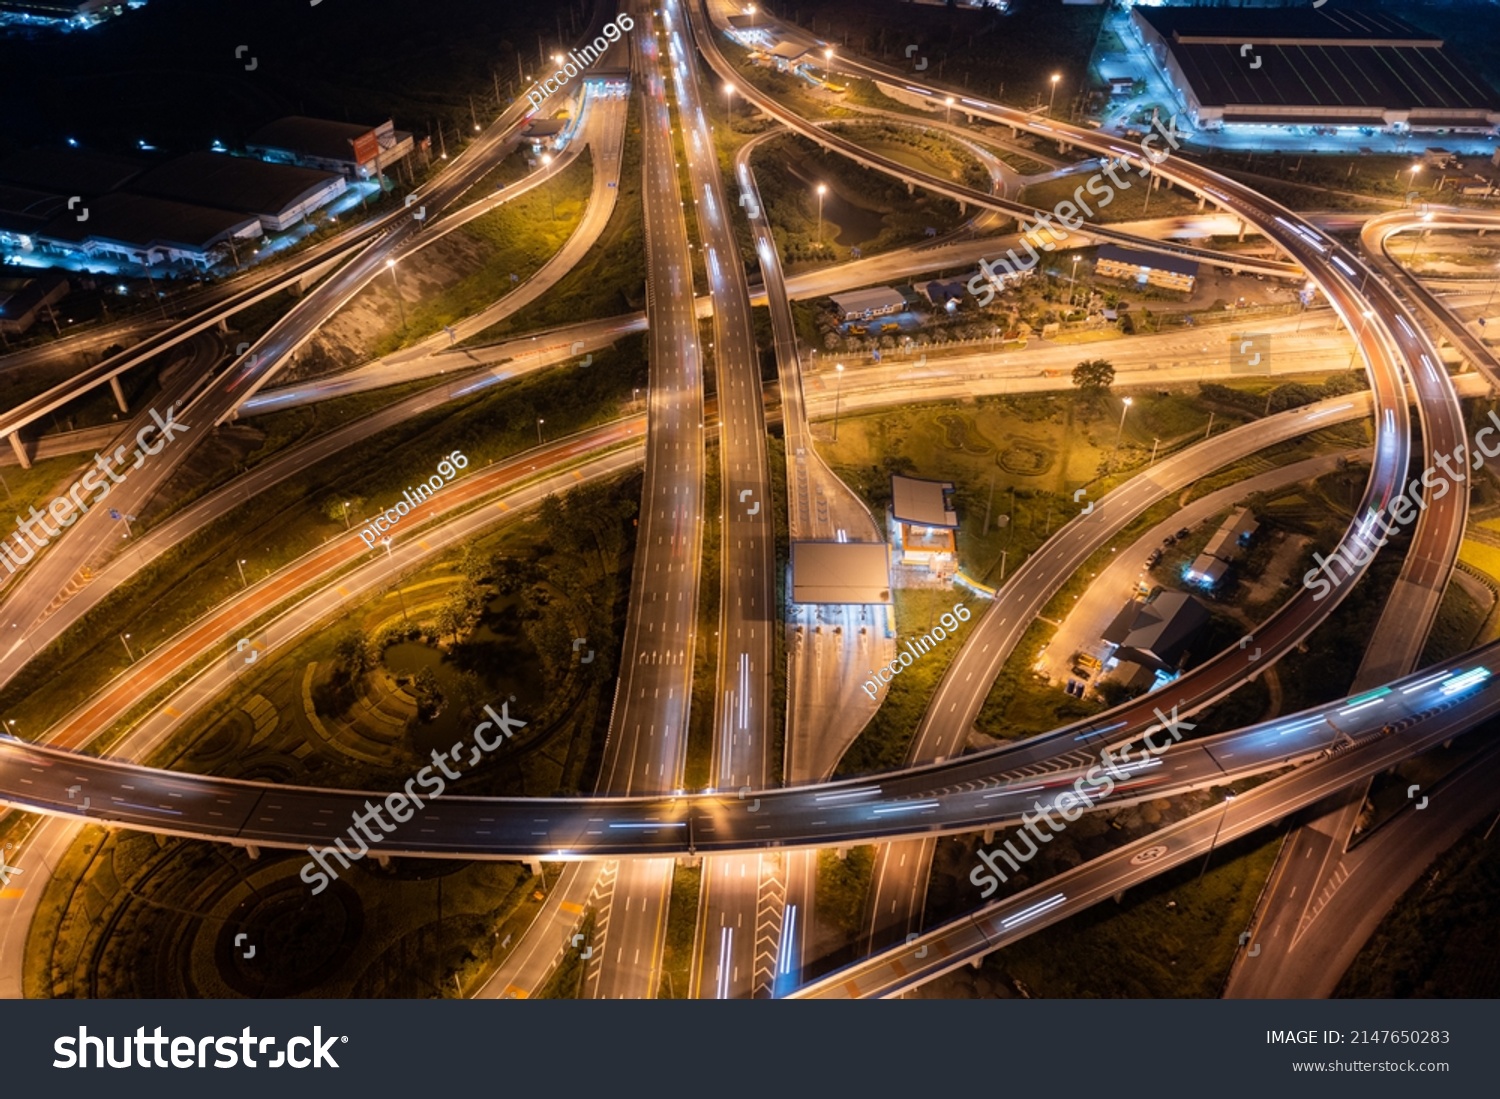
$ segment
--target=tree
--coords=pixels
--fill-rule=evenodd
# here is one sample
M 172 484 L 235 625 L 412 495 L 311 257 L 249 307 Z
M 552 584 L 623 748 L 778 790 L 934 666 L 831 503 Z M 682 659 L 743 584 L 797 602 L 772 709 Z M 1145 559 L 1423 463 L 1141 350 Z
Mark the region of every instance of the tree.
M 418 708 L 418 720 L 425 722 L 433 720 L 441 711 L 445 699 L 440 689 L 438 680 L 434 672 L 429 668 L 424 668 L 416 673 L 413 682 L 413 692 Z
M 1115 370 L 1107 360 L 1096 359 L 1080 362 L 1072 371 L 1072 382 L 1084 396 L 1097 397 L 1107 394 L 1115 378 Z

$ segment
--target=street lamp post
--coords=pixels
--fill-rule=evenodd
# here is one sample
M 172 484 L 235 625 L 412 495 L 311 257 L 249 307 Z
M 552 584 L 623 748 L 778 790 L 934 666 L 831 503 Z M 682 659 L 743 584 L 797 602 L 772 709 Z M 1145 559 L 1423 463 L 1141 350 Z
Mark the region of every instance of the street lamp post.
M 951 109 L 955 102 L 955 98 L 948 95 L 945 99 L 945 124 L 951 124 Z
M 1223 811 L 1220 817 L 1209 849 L 1205 857 L 1205 861 L 1198 877 L 1200 882 L 1206 873 L 1212 853 L 1223 825 L 1224 821 L 1227 816 L 1228 805 L 1234 800 L 1236 795 L 1232 793 L 1228 793 L 1225 798 Z
M 1154 462 L 1157 455 L 1157 450 L 1160 442 L 1159 438 L 1154 437 L 1150 461 L 1148 465 L 1148 469 L 1154 466 Z
M 1374 315 L 1374 310 L 1364 310 L 1362 313 L 1362 321 L 1354 342 L 1354 347 L 1351 354 L 1349 369 L 1353 369 L 1359 350 L 1359 346 L 1363 336 L 1367 323 Z
M 538 418 L 537 423 L 537 427 L 538 443 L 539 447 L 543 445 L 542 426 L 545 422 L 543 418 Z
M 350 503 L 346 501 L 342 503 L 343 518 L 346 524 L 346 530 L 352 529 L 350 523 L 347 510 Z
M 836 363 L 836 370 L 837 381 L 836 390 L 836 399 L 835 420 L 833 436 L 833 441 L 837 443 L 838 433 L 839 416 L 841 404 L 841 393 L 842 375 L 844 368 L 843 363 Z
M 726 99 L 726 126 L 731 132 L 734 128 L 732 112 L 732 97 L 736 89 L 734 83 L 725 83 L 724 88 Z
M 818 198 L 818 216 L 817 243 L 821 247 L 821 227 L 822 221 L 823 199 L 827 189 L 825 184 L 819 183 L 817 186 L 816 191 Z
M 550 220 L 556 221 L 555 206 L 555 200 L 550 185 L 547 190 L 549 201 Z M 544 171 L 551 166 L 553 159 L 550 154 L 543 153 L 541 159 Z
M 404 312 L 404 302 L 402 296 L 398 277 L 396 273 L 396 261 L 392 258 L 387 258 L 386 265 L 391 274 L 398 304 L 398 308 L 403 334 L 407 327 Z
M 246 562 L 245 559 L 236 559 L 236 563 L 242 583 L 242 587 L 248 588 L 248 584 L 243 570 L 243 566 Z
M 825 65 L 825 82 L 831 81 L 831 59 L 833 55 L 833 50 L 829 48 L 824 49 Z
M 1109 465 L 1113 470 L 1116 455 L 1123 435 L 1123 428 L 1128 410 L 1133 402 L 1132 398 L 1126 396 L 1122 402 L 1122 411 L 1117 430 L 1117 434 L 1111 454 Z
M 119 635 L 127 653 L 127 655 L 131 663 L 134 663 L 134 656 L 128 644 L 128 640 L 131 635 L 127 633 L 124 633 Z
M 1050 90 L 1048 112 L 1049 117 L 1052 117 L 1056 89 L 1061 78 L 1061 74 L 1055 73 L 1050 76 Z
M 1072 273 L 1070 279 L 1070 290 L 1067 304 L 1067 308 L 1071 310 L 1073 304 L 1073 300 L 1076 282 L 1077 265 L 1081 257 L 1076 252 L 1072 257 Z

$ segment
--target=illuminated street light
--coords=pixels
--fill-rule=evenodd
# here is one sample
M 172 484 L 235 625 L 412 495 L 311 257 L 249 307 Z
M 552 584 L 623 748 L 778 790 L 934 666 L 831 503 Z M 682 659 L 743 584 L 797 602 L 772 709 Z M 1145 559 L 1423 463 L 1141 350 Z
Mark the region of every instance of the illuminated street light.
M 549 187 L 547 191 L 549 200 L 550 220 L 556 220 L 555 207 L 555 201 L 553 197 L 552 191 Z M 542 153 L 541 160 L 544 170 L 550 167 L 553 162 L 553 159 L 550 154 Z
M 824 49 L 825 65 L 825 81 L 831 80 L 831 59 L 833 55 L 833 50 L 829 48 Z
M 537 427 L 538 443 L 539 447 L 543 445 L 542 426 L 545 422 L 543 418 L 538 418 L 537 423 Z
M 838 437 L 838 431 L 839 415 L 841 400 L 841 394 L 842 374 L 845 366 L 841 363 L 836 363 L 837 378 L 835 420 L 833 435 L 833 441 L 836 442 Z
M 1123 428 L 1128 411 L 1133 402 L 1132 398 L 1124 397 L 1122 404 L 1122 411 L 1117 430 L 1117 434 L 1111 454 L 1109 465 L 1113 470 L 1116 454 L 1123 435 Z
M 1349 369 L 1353 369 L 1355 364 L 1355 360 L 1358 354 L 1359 348 L 1367 323 L 1375 314 L 1374 309 L 1367 309 L 1362 312 L 1362 322 L 1355 339 L 1355 346 L 1351 353 Z
M 236 559 L 237 568 L 242 582 L 242 587 L 249 587 L 243 570 L 243 566 L 247 561 L 243 559 Z
M 1050 90 L 1048 112 L 1049 117 L 1052 115 L 1056 89 L 1061 77 L 1061 73 L 1053 73 L 1050 78 Z
M 726 99 L 726 125 L 731 131 L 733 128 L 732 105 L 732 97 L 736 89 L 734 83 L 725 83 L 724 88 Z
M 816 189 L 818 200 L 817 244 L 821 245 L 821 229 L 822 219 L 823 199 L 827 189 L 825 184 L 819 183 Z
M 945 124 L 951 124 L 951 108 L 955 103 L 954 97 L 950 96 L 945 98 Z
M 124 646 L 131 663 L 136 661 L 128 644 L 128 640 L 132 635 L 128 633 L 124 633 L 119 635 Z
M 399 280 L 396 273 L 396 260 L 389 257 L 386 261 L 386 267 L 391 272 L 396 295 L 403 334 L 405 333 L 407 327 L 404 312 L 404 302 L 399 284 Z

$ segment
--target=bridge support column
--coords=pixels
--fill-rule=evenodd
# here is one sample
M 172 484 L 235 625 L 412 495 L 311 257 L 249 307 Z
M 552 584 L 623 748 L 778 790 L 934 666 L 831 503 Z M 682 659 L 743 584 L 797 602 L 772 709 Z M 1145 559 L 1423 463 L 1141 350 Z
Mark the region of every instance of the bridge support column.
M 532 875 L 538 877 L 542 876 L 542 863 L 539 858 L 525 859 L 525 864 Z
M 1247 227 L 1246 223 L 1243 219 L 1239 220 L 1238 242 L 1243 242 L 1245 238 Z
M 698 868 L 701 864 L 702 856 L 696 855 L 679 855 L 676 859 L 676 865 L 688 869 Z
M 983 843 L 987 845 L 993 844 L 995 835 L 995 828 L 988 828 L 984 830 L 983 837 Z
M 971 959 L 970 964 L 973 969 L 978 970 L 982 968 L 984 958 L 982 955 Z
M 1112 899 L 1118 904 L 1123 903 L 1123 898 L 1125 894 L 1125 890 L 1120 890 L 1114 894 Z
M 906 183 L 909 197 L 910 196 L 914 195 L 914 184 L 910 182 Z
M 32 463 L 24 445 L 17 432 L 11 432 L 8 438 L 22 468 L 29 469 L 32 467 Z
M 217 323 L 217 330 L 220 334 L 227 335 L 230 333 L 228 326 L 226 317 L 220 317 Z
M 247 854 L 252 861 L 258 861 L 260 857 L 260 850 L 258 846 L 253 844 L 246 845 L 245 849 Z
M 1200 212 L 1204 210 L 1206 205 L 1206 196 L 1200 194 L 1198 198 L 1198 203 L 1197 208 Z
M 836 848 L 835 853 L 837 857 L 840 861 L 846 861 L 849 849 L 847 846 L 841 846 Z
M 961 217 L 966 215 L 966 202 L 960 201 L 958 204 Z
M 119 376 L 115 375 L 110 378 L 110 385 L 111 391 L 115 398 L 120 411 L 125 412 L 129 411 L 128 405 L 119 380 Z
M 391 859 L 390 855 L 381 854 L 375 856 L 375 860 L 378 866 L 383 870 L 389 870 Z

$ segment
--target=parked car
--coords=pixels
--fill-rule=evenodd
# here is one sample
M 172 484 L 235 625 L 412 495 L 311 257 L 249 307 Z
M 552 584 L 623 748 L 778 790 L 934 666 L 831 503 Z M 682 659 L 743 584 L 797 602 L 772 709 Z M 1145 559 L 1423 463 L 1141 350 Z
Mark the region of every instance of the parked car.
M 1176 533 L 1176 538 L 1179 540 L 1186 539 L 1190 533 L 1189 528 L 1180 528 Z
M 1153 567 L 1157 565 L 1162 558 L 1163 554 L 1162 550 L 1158 548 L 1153 550 L 1148 556 L 1146 563 L 1148 567 Z

